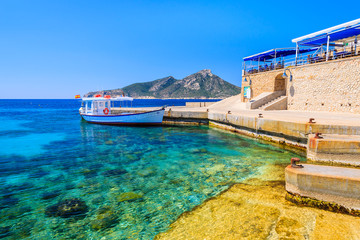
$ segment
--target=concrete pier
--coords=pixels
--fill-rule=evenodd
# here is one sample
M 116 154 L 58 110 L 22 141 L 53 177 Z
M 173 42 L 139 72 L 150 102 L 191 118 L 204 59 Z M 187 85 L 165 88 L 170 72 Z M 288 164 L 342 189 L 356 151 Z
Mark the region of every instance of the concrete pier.
M 240 98 L 238 95 L 214 104 L 209 107 L 166 107 L 163 122 L 165 124 L 206 124 L 236 132 L 253 137 L 258 138 L 277 143 L 284 144 L 305 149 L 307 148 L 308 136 L 317 132 L 325 134 L 352 135 L 360 135 L 360 114 L 342 113 L 314 112 L 288 111 L 275 110 L 273 111 L 249 110 L 244 109 L 245 105 L 240 102 Z M 159 108 L 115 108 L 113 112 L 129 111 L 136 112 L 151 111 Z M 314 123 L 309 123 L 310 118 L 314 118 Z
M 351 135 L 360 135 L 360 114 L 338 113 L 310 112 L 286 111 L 268 111 L 266 112 L 258 110 L 241 110 L 229 107 L 213 108 L 211 107 L 207 108 L 197 108 L 175 107 L 167 108 L 164 117 L 164 123 L 169 124 L 181 122 L 197 123 L 197 121 L 205 124 L 209 123 L 210 125 L 241 133 L 253 137 L 259 138 L 270 141 L 289 145 L 306 149 L 309 135 L 318 132 L 326 134 Z M 314 118 L 316 123 L 309 123 L 309 118 Z
M 310 135 L 307 148 L 307 159 L 314 161 L 318 161 L 330 163 L 338 163 L 352 165 L 356 166 L 360 166 L 360 135 L 344 135 L 328 134 L 324 134 L 319 138 L 314 135 Z
M 360 210 L 360 169 L 347 168 L 343 167 L 324 166 L 318 165 L 303 164 L 304 168 L 293 168 L 289 166 L 285 169 L 286 191 L 292 194 L 332 203 L 335 203 L 348 209 Z

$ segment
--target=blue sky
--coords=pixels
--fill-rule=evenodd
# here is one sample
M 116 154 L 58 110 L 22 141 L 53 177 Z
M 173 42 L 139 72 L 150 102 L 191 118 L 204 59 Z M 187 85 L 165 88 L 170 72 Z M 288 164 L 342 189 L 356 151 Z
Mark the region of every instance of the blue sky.
M 75 94 L 82 94 L 94 90 L 120 88 L 133 83 L 150 81 L 171 75 L 179 79 L 203 69 L 211 69 L 213 73 L 236 85 L 240 85 L 242 60 L 243 57 L 276 47 L 288 47 L 293 46 L 291 39 L 345 22 L 360 18 L 360 1 L 341 2 L 335 1 L 194 1 L 182 0 L 178 1 L 98 0 L 48 0 L 44 1 L 32 0 L 0 0 L 0 74 L 1 98 L 73 98 Z

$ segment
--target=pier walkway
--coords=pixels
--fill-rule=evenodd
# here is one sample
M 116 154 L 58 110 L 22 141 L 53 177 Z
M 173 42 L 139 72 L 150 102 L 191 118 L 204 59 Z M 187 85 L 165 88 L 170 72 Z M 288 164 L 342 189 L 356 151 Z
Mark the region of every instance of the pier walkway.
M 202 108 L 175 107 L 170 107 L 166 109 L 167 112 L 171 108 L 171 111 L 178 112 L 207 112 L 208 109 L 210 113 L 221 113 L 225 114 L 229 111 L 234 115 L 244 116 L 251 117 L 258 117 L 260 113 L 263 115 L 263 118 L 282 121 L 295 122 L 301 123 L 308 122 L 310 118 L 314 118 L 317 124 L 329 124 L 334 125 L 355 126 L 360 127 L 360 114 L 343 113 L 333 112 L 314 112 L 300 111 L 278 110 L 269 111 L 259 110 L 248 110 L 236 108 L 228 107 L 223 109 L 219 108 Z
M 300 111 L 278 110 L 269 111 L 255 110 L 246 110 L 242 104 L 238 102 L 238 98 L 233 97 L 219 102 L 209 107 L 167 107 L 164 116 L 164 124 L 207 124 L 248 135 L 252 137 L 261 138 L 270 141 L 298 147 L 305 149 L 309 134 L 319 133 L 328 134 L 351 135 L 360 135 L 360 114 L 343 113 L 333 112 L 312 112 Z M 154 110 L 159 108 L 119 108 L 114 111 L 129 111 L 133 112 Z
M 193 113 L 214 113 L 227 114 L 229 110 L 233 115 L 252 117 L 258 117 L 260 113 L 263 115 L 263 118 L 281 121 L 295 122 L 300 123 L 308 122 L 310 118 L 314 118 L 317 124 L 342 125 L 347 126 L 353 126 L 360 127 L 360 114 L 343 113 L 333 112 L 316 112 L 300 111 L 278 110 L 269 111 L 257 110 L 250 110 L 240 109 L 237 107 L 216 108 L 194 107 L 177 106 L 173 107 L 166 107 L 165 112 L 165 117 L 169 111 L 176 113 L 182 113 L 186 112 Z M 112 108 L 116 111 L 122 111 L 137 112 L 150 111 L 160 109 L 157 107 L 146 107 L 142 108 Z

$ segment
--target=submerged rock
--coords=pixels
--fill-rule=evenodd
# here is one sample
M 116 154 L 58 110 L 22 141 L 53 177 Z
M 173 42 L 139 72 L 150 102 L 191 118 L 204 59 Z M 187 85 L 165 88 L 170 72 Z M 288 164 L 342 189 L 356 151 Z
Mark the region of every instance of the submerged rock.
M 54 198 L 60 195 L 61 193 L 61 192 L 57 190 L 53 190 L 55 191 L 46 192 L 41 195 L 41 199 L 46 200 Z
M 65 185 L 65 190 L 71 190 L 76 188 L 76 186 L 74 184 L 70 183 L 69 183 Z
M 0 227 L 0 238 L 4 238 L 10 236 L 12 234 L 11 229 L 11 227 L 10 226 L 6 226 L 4 227 Z
M 91 229 L 98 231 L 101 230 L 105 230 L 105 229 L 114 227 L 119 222 L 118 215 L 109 207 L 103 207 L 99 209 L 98 214 L 96 218 L 90 222 L 90 225 Z
M 98 205 L 104 202 L 105 200 L 106 199 L 102 196 L 100 195 L 98 196 L 93 198 L 91 202 L 93 205 Z
M 198 148 L 200 149 L 194 149 L 189 152 L 194 153 L 199 153 L 197 154 L 202 153 L 207 153 L 208 152 L 207 149 L 203 148 Z
M 50 176 L 46 177 L 46 181 L 53 182 L 65 182 L 63 181 L 67 178 L 62 174 L 61 174 L 54 176 Z
M 124 163 L 128 163 L 127 164 L 138 161 L 142 158 L 141 157 L 137 155 L 133 154 L 126 154 L 125 156 Z
M 251 144 L 249 142 L 245 141 L 239 141 L 239 146 L 244 147 L 251 147 Z
M 20 193 L 26 191 L 27 191 L 34 188 L 34 184 L 26 182 L 25 183 L 18 185 L 7 185 L 2 188 L 1 192 L 3 195 L 4 196 L 9 196 Z
M 98 175 L 98 171 L 99 170 L 95 169 L 84 168 L 83 170 L 82 168 L 80 172 L 86 177 L 84 178 L 90 178 L 94 177 Z
M 118 169 L 116 169 L 108 170 L 104 172 L 103 173 L 104 176 L 117 176 L 122 175 L 128 172 L 124 169 L 120 168 Z
M 50 173 L 42 170 L 38 171 L 37 171 L 29 174 L 29 178 L 40 178 L 45 176 L 49 174 Z
M 96 163 L 91 165 L 87 168 L 89 169 L 93 169 L 97 170 L 101 169 L 104 165 L 101 163 Z
M 139 194 L 132 192 L 125 192 L 127 193 L 123 193 L 116 197 L 116 200 L 119 202 L 127 201 L 131 201 L 135 200 L 140 199 L 143 197 L 143 194 Z
M 79 199 L 75 198 L 71 199 L 67 199 L 63 201 L 61 201 L 54 205 L 50 206 L 46 208 L 45 213 L 47 216 L 54 217 L 61 217 L 66 218 L 74 216 L 80 216 L 85 215 L 88 210 L 88 206 L 85 203 L 85 202 Z
M 150 168 L 150 167 L 145 169 L 141 169 L 135 173 L 139 174 L 138 175 L 142 177 L 153 176 L 156 174 L 155 168 Z
M 10 197 L 6 197 L 1 199 L 0 200 L 0 209 L 7 208 L 14 206 L 19 202 L 19 199 L 18 198 Z
M 213 175 L 217 173 L 217 172 L 221 172 L 225 169 L 225 165 L 223 164 L 216 164 L 211 167 L 207 169 L 207 173 L 210 175 Z
M 113 145 L 115 143 L 111 140 L 108 140 L 104 142 L 106 143 L 104 144 L 109 145 Z
M 13 226 L 12 228 L 14 232 L 15 238 L 16 239 L 20 239 L 30 237 L 31 235 L 32 230 L 36 222 L 36 220 L 34 219 L 26 219 L 28 220 L 20 221 Z
M 5 209 L 1 212 L 0 216 L 1 220 L 3 218 L 14 219 L 22 217 L 25 214 L 32 211 L 32 208 L 28 206 L 16 206 L 11 208 Z

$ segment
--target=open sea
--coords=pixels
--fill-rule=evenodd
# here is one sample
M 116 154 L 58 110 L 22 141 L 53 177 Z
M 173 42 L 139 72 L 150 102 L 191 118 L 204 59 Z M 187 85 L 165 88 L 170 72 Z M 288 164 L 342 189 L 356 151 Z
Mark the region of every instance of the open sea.
M 244 180 L 259 172 L 268 164 L 287 163 L 291 157 L 301 157 L 294 153 L 253 139 L 205 126 L 121 127 L 89 124 L 81 120 L 78 111 L 81 102 L 77 100 L 0 100 L 0 239 L 152 239 L 160 232 L 166 231 L 169 227 L 180 215 L 225 190 L 231 185 Z M 173 105 L 180 106 L 191 100 L 150 100 L 134 100 L 132 107 Z

